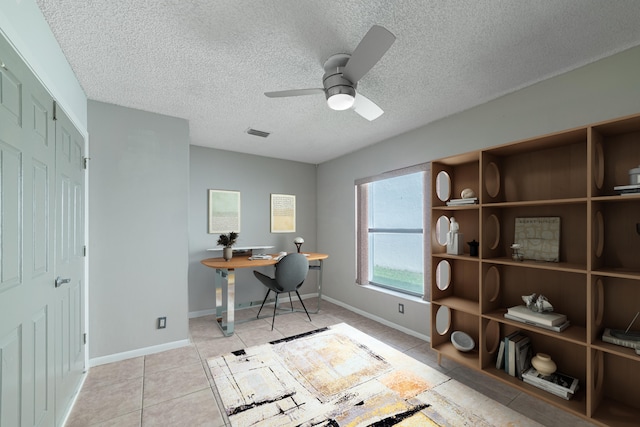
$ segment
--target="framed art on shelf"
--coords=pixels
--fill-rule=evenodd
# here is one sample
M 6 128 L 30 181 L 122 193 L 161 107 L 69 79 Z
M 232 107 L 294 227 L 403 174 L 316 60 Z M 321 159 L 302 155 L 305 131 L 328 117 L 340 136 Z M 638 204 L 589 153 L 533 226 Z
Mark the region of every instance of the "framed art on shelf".
M 240 232 L 240 218 L 241 208 L 240 199 L 240 192 L 236 191 L 220 190 L 208 189 L 208 234 L 219 233 Z
M 560 230 L 560 217 L 538 217 L 532 218 L 515 218 L 515 235 L 514 239 L 516 243 L 521 245 L 522 251 L 525 259 L 531 260 L 553 262 L 559 262 Z
M 296 195 L 275 194 L 271 194 L 271 233 L 281 233 L 296 232 Z

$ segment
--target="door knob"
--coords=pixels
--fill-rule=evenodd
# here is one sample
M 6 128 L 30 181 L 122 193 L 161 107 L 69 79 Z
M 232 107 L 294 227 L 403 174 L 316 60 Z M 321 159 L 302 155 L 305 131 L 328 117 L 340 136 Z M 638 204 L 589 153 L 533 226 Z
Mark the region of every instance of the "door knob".
M 59 276 L 55 279 L 55 286 L 56 288 L 62 286 L 62 285 L 70 282 L 72 280 L 69 278 L 64 278 L 64 279 Z

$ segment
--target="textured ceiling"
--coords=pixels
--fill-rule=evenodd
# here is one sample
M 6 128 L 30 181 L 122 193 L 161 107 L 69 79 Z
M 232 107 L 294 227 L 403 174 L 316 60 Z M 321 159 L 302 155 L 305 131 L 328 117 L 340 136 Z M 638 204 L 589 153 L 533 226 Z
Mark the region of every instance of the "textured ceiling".
M 316 164 L 359 149 L 621 51 L 640 44 L 640 0 L 545 0 L 517 1 L 495 0 L 360 0 L 280 0 L 264 1 L 232 0 L 36 0 L 89 99 L 189 119 L 192 144 Z M 379 105 L 386 113 L 371 123 L 352 111 L 330 111 L 322 94 L 291 98 L 266 98 L 264 91 L 322 87 L 323 61 L 334 53 L 351 53 L 374 23 L 386 27 L 398 38 L 378 64 L 359 82 L 358 91 Z M 249 127 L 272 133 L 265 139 L 244 133 Z

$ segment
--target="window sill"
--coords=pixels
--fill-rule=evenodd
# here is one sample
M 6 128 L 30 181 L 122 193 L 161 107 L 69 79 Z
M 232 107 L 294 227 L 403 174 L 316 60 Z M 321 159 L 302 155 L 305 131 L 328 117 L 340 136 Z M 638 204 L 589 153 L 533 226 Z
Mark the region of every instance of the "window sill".
M 429 301 L 424 300 L 422 297 L 410 295 L 397 291 L 373 285 L 366 284 L 368 285 L 358 285 L 367 289 L 382 293 L 389 295 L 409 301 L 419 303 L 430 304 Z

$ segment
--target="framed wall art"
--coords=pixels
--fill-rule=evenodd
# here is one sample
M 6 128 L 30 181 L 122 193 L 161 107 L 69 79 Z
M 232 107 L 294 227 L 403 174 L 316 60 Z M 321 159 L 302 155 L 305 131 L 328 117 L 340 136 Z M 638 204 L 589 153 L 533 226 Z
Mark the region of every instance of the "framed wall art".
M 560 217 L 537 217 L 533 218 L 515 218 L 515 235 L 514 239 L 516 243 L 521 245 L 524 259 L 552 262 L 559 262 L 560 230 Z
M 296 232 L 296 195 L 275 194 L 271 194 L 271 233 L 281 233 Z
M 219 233 L 240 232 L 240 221 L 241 215 L 240 192 L 236 191 L 220 190 L 208 189 L 208 234 Z

